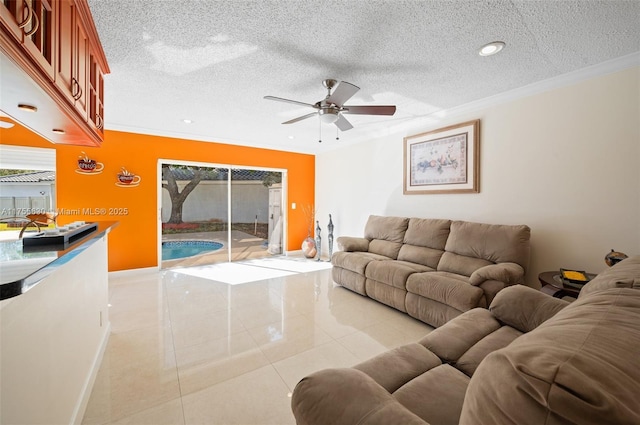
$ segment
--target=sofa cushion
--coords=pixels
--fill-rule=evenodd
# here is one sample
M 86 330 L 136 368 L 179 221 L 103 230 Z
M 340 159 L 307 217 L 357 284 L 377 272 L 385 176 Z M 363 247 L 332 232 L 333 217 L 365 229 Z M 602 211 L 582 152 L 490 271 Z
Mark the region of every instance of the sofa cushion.
M 385 352 L 353 367 L 362 371 L 371 377 L 389 392 L 392 393 L 405 384 L 418 376 L 435 367 L 442 364 L 441 360 L 433 353 L 418 343 L 411 343 Z
M 404 290 L 406 287 L 406 281 L 409 276 L 414 273 L 421 272 L 434 271 L 434 269 L 423 265 L 399 260 L 392 261 L 378 261 L 372 262 L 366 267 L 365 272 L 366 277 Z
M 391 258 L 380 255 L 367 252 L 348 252 L 340 251 L 333 254 L 331 261 L 333 266 L 341 268 L 355 272 L 364 276 L 366 267 L 371 261 L 378 260 L 388 260 Z
M 437 301 L 443 304 L 453 307 L 462 312 L 478 307 L 485 307 L 482 304 L 484 292 L 481 289 L 468 283 L 468 278 L 456 274 L 443 272 L 427 272 L 411 274 L 407 280 L 407 291 L 425 298 Z
M 530 228 L 525 225 L 502 225 L 457 221 L 453 221 L 448 239 L 444 250 L 465 257 L 482 259 L 492 263 L 512 262 L 520 265 L 526 270 L 528 266 L 530 250 Z M 442 270 L 458 272 L 455 267 Z M 469 277 L 468 269 L 464 272 Z M 439 265 L 438 270 L 442 269 Z
M 363 425 L 384 424 L 425 425 L 424 421 L 407 409 L 373 379 L 361 371 L 351 368 L 342 369 L 325 369 L 307 376 L 297 384 L 292 395 L 291 406 L 298 425 L 323 424 L 356 424 Z
M 374 239 L 370 242 L 369 247 L 369 252 L 387 257 L 390 259 L 396 259 L 400 250 L 403 244 L 399 242 L 390 242 L 390 241 Z
M 396 259 L 402 244 L 409 220 L 408 218 L 398 217 L 386 217 L 371 215 L 369 218 L 365 227 L 365 238 L 370 240 L 368 251 L 371 253 L 382 255 L 392 259 Z
M 428 424 L 451 425 L 458 425 L 461 411 L 469 378 L 450 365 L 443 364 L 432 369 L 412 380 L 392 394 L 407 409 L 421 418 Z
M 487 355 L 510 344 L 523 333 L 509 326 L 502 326 L 494 332 L 488 335 L 473 346 L 460 357 L 455 363 L 455 367 L 470 377 L 474 374 L 478 366 Z
M 444 272 L 448 272 L 469 277 L 477 270 L 494 264 L 487 260 L 480 258 L 470 257 L 450 252 L 444 252 L 438 265 L 437 270 Z
M 477 369 L 469 384 L 461 416 L 461 423 L 487 424 L 506 423 L 531 424 L 640 424 L 640 404 L 637 397 L 640 392 L 640 369 L 637 364 L 640 353 L 640 291 L 626 288 L 614 288 L 599 291 L 572 303 L 534 330 L 520 337 L 508 346 L 487 356 Z
M 364 237 L 370 240 L 378 239 L 393 242 L 402 243 L 408 226 L 409 220 L 408 218 L 400 217 L 387 217 L 371 215 L 368 220 L 365 226 Z
M 590 293 L 605 289 L 618 287 L 631 288 L 640 288 L 640 256 L 634 256 L 626 259 L 615 265 L 615 267 L 610 268 L 599 274 L 592 280 L 585 285 L 580 292 L 578 298 L 583 297 Z
M 488 310 L 481 308 L 476 308 L 468 312 L 453 319 L 442 326 L 432 331 L 420 340 L 419 343 L 431 351 L 443 360 L 449 363 L 454 363 L 467 351 L 480 340 L 499 329 L 501 325 Z
M 405 234 L 403 244 L 398 255 L 398 259 L 428 266 L 435 269 L 444 251 L 445 244 L 449 234 L 449 230 L 451 221 L 442 219 L 427 219 L 411 218 L 408 223 L 408 227 Z

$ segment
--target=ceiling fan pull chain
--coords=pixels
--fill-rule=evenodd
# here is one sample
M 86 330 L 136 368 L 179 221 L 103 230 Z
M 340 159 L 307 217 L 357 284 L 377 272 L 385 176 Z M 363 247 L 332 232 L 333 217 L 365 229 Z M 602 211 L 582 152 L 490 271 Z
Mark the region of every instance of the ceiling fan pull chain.
M 336 140 L 339 140 L 339 129 L 340 128 L 336 127 Z
M 322 125 L 321 120 L 318 120 L 319 126 L 319 143 L 322 143 L 322 133 L 321 135 Z

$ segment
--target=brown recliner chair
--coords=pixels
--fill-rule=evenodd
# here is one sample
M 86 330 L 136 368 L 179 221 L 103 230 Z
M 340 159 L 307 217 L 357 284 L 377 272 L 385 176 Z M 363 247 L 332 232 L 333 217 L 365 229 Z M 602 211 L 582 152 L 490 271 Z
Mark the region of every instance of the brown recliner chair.
M 417 343 L 406 345 L 384 353 L 352 368 L 323 370 L 300 380 L 293 394 L 292 409 L 299 425 L 332 424 L 477 424 L 481 425 L 510 424 L 640 424 L 640 367 L 640 270 L 640 256 L 627 259 L 607 270 L 584 287 L 577 301 L 570 304 L 519 284 L 500 291 L 488 310 L 480 308 L 466 312 L 433 331 Z

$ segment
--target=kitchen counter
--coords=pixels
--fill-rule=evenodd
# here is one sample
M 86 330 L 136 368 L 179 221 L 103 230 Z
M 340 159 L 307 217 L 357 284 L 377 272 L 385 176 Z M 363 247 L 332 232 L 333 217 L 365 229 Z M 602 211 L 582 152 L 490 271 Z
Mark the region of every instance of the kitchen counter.
M 76 228 L 77 233 L 30 235 L 39 239 L 36 243 L 62 240 L 62 245 L 29 246 L 25 249 L 21 240 L 0 242 L 0 274 L 2 278 L 2 296 L 6 299 L 0 300 L 0 354 L 3 363 L 0 372 L 0 424 L 77 424 L 81 423 L 101 362 L 110 333 L 108 298 L 108 235 L 117 222 L 100 222 L 96 229 L 85 235 L 82 228 Z M 77 240 L 67 241 L 81 233 Z M 91 222 L 86 229 L 93 229 Z
M 0 301 L 23 294 L 35 286 L 57 269 L 81 253 L 109 232 L 113 228 L 119 224 L 115 221 L 105 221 L 98 223 L 97 229 L 91 233 L 68 245 L 58 245 L 31 247 L 24 247 L 21 239 L 6 241 L 0 241 Z

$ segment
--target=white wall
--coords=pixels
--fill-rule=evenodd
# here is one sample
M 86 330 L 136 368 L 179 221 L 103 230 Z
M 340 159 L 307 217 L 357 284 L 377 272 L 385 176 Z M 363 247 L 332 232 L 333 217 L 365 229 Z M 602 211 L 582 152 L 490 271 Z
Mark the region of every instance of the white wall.
M 563 267 L 599 272 L 606 268 L 603 257 L 612 248 L 630 255 L 640 254 L 640 68 L 636 67 L 464 114 L 399 134 L 386 136 L 316 156 L 316 206 L 323 231 L 323 240 L 326 245 L 326 223 L 331 212 L 335 226 L 334 236 L 362 236 L 365 223 L 370 214 L 433 218 L 445 218 L 501 224 L 528 224 L 532 230 L 532 255 L 527 277 L 528 284 L 536 284 L 538 273 Z M 403 137 L 466 121 L 480 118 L 480 194 L 403 195 Z

